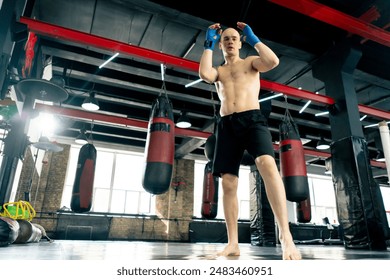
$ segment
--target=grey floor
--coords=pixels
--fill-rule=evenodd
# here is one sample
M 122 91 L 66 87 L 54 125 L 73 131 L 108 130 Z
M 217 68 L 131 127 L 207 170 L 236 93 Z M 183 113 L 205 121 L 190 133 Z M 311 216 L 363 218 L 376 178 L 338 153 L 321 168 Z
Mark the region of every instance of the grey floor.
M 139 241 L 94 241 L 56 240 L 51 243 L 42 240 L 38 243 L 12 244 L 6 247 L 0 247 L 0 279 L 25 279 L 32 280 L 55 279 L 77 279 L 110 280 L 114 279 L 171 280 L 177 279 L 186 280 L 219 279 L 223 280 L 286 279 L 293 280 L 306 278 L 319 280 L 340 279 L 367 280 L 375 276 L 375 279 L 387 279 L 390 274 L 390 250 L 383 251 L 347 250 L 341 245 L 318 245 L 298 244 L 305 261 L 281 261 L 281 247 L 263 247 L 253 246 L 247 243 L 241 244 L 241 255 L 237 257 L 216 257 L 216 253 L 224 248 L 224 244 L 216 243 L 143 242 Z M 316 275 L 312 278 L 308 278 L 309 275 Z
M 220 259 L 216 257 L 215 253 L 223 249 L 224 244 L 218 243 L 193 243 L 159 242 L 123 241 L 92 241 L 70 240 L 55 240 L 51 243 L 43 240 L 37 243 L 14 244 L 4 247 L 0 247 L 0 260 L 125 260 L 195 260 Z M 311 260 L 390 260 L 390 250 L 382 251 L 356 250 L 346 249 L 341 245 L 297 245 L 301 252 L 304 260 Z M 275 247 L 265 247 L 253 246 L 246 243 L 240 245 L 241 255 L 237 257 L 225 257 L 222 259 L 239 260 L 277 260 L 281 259 L 281 250 L 279 246 Z

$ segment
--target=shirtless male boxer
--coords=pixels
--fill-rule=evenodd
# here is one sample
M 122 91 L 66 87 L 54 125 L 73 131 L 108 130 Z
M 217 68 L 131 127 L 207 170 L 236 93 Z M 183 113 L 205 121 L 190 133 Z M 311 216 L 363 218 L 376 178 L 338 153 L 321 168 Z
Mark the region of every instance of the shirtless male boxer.
M 233 28 L 228 28 L 222 32 L 220 23 L 215 23 L 208 28 L 206 35 L 205 48 L 200 61 L 199 76 L 208 83 L 214 83 L 221 103 L 220 112 L 221 118 L 217 125 L 216 136 L 216 143 L 213 162 L 213 173 L 221 177 L 223 193 L 223 203 L 228 239 L 228 243 L 222 252 L 217 254 L 221 256 L 235 256 L 240 255 L 238 240 L 238 206 L 237 193 L 239 168 L 243 154 L 245 150 L 252 156 L 265 184 L 266 192 L 278 226 L 280 243 L 283 252 L 282 259 L 287 260 L 301 260 L 301 255 L 294 243 L 289 227 L 287 212 L 286 197 L 284 186 L 275 161 L 271 135 L 268 128 L 267 120 L 261 113 L 258 99 L 260 88 L 260 73 L 269 71 L 279 65 L 279 60 L 275 53 L 256 36 L 248 25 L 242 22 L 237 22 L 237 28 L 243 32 L 243 41 L 250 44 L 259 54 L 242 59 L 239 54 L 242 44 L 239 31 Z M 212 64 L 213 49 L 217 43 L 224 56 L 225 64 L 215 69 Z

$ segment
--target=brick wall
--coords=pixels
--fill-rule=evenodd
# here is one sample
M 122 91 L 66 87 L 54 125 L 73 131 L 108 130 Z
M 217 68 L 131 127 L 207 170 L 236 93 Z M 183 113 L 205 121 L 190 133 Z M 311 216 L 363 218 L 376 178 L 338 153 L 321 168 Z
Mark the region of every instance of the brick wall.
M 57 222 L 56 212 L 60 207 L 63 189 L 65 183 L 65 179 L 70 149 L 70 145 L 59 145 L 64 148 L 62 152 L 40 151 L 41 153 L 45 153 L 45 157 L 49 161 L 43 165 L 39 175 L 35 168 L 34 161 L 35 157 L 31 153 L 30 149 L 27 150 L 22 168 L 21 175 L 19 182 L 16 200 L 24 200 L 24 194 L 28 189 L 32 171 L 34 168 L 34 174 L 31 186 L 30 199 L 31 204 L 37 213 L 37 215 L 32 222 L 42 225 L 46 230 L 49 236 L 53 236 L 55 233 Z
M 189 241 L 189 223 L 191 222 L 193 214 L 194 182 L 194 160 L 179 159 L 174 161 L 174 166 L 171 186 L 167 192 L 156 197 L 156 217 L 114 216 L 110 219 L 109 228 L 107 235 L 109 240 L 150 240 Z M 35 171 L 31 192 L 31 202 L 38 215 L 31 221 L 42 225 L 46 230 L 49 236 L 55 239 L 58 231 L 58 221 L 62 216 L 56 212 L 61 208 L 61 201 L 67 168 L 70 150 L 70 145 L 61 145 L 64 149 L 60 152 L 46 152 L 48 161 L 42 168 L 40 175 Z M 23 197 L 34 163 L 32 152 L 26 154 L 26 158 L 24 162 L 18 188 L 18 199 L 25 199 Z M 68 219 L 69 227 L 74 223 L 80 226 L 80 216 L 84 219 L 88 218 L 88 213 L 85 215 L 75 214 L 73 219 Z

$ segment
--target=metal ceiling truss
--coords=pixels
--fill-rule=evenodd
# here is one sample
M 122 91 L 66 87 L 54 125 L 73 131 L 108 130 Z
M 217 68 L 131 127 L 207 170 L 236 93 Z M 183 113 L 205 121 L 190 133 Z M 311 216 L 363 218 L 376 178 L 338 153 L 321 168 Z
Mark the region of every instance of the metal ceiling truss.
M 176 67 L 185 70 L 189 70 L 193 72 L 198 72 L 200 63 L 156 51 L 143 48 L 117 41 L 86 33 L 66 28 L 25 17 L 21 17 L 20 22 L 27 25 L 29 30 L 41 35 L 63 40 L 114 52 L 118 52 L 132 57 L 143 58 L 141 59 L 172 67 Z M 261 79 L 261 89 L 284 93 L 289 96 L 310 100 L 326 105 L 332 105 L 336 102 L 330 97 L 316 94 L 310 91 L 300 90 L 296 88 L 274 82 Z M 359 105 L 359 111 L 366 114 L 378 117 L 384 120 L 390 120 L 390 112 L 362 105 Z
M 87 46 L 119 53 L 126 56 L 133 57 L 172 67 L 176 67 L 183 70 L 187 70 L 191 72 L 198 72 L 200 63 L 171 55 L 109 39 L 86 33 L 43 22 L 25 17 L 21 17 L 20 22 L 27 25 L 28 29 L 40 35 L 71 42 Z M 66 116 L 70 118 L 77 118 L 104 122 L 109 123 L 114 123 L 136 128 L 147 129 L 148 123 L 144 121 L 96 113 L 87 112 L 79 110 L 41 104 L 37 104 L 37 109 L 55 114 Z M 310 100 L 326 106 L 334 105 L 335 101 L 330 97 L 321 95 L 274 82 L 261 79 L 261 88 L 265 90 L 276 92 L 280 92 L 292 97 Z M 354 26 L 349 31 L 360 34 L 364 31 L 363 35 L 369 30 L 371 35 L 364 37 L 387 45 L 390 41 L 388 33 L 378 28 L 374 28 L 369 24 L 348 18 L 348 24 Z M 175 136 L 190 137 L 206 140 L 212 133 L 191 129 L 175 128 Z M 361 113 L 377 117 L 382 120 L 390 120 L 390 112 L 363 105 L 358 105 Z M 309 149 L 305 149 L 305 154 L 325 158 L 330 157 L 329 153 L 314 151 Z M 312 9 L 312 1 L 299 0 L 300 5 L 308 5 Z M 381 168 L 385 168 L 385 164 L 371 161 L 372 166 Z M 276 0 L 269 0 L 272 2 L 276 2 L 284 4 L 290 1 Z M 334 12 L 325 8 L 326 15 L 329 16 Z M 344 15 L 336 14 L 340 20 L 346 17 Z M 273 147 L 278 150 L 278 146 Z M 381 37 L 380 41 L 377 37 Z

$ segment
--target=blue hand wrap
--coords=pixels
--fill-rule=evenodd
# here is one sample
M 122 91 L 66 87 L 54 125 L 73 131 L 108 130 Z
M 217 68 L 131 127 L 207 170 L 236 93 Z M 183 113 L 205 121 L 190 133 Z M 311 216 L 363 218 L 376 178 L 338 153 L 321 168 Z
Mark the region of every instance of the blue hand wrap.
M 216 42 L 220 39 L 220 35 L 218 32 L 218 30 L 214 29 L 208 28 L 206 34 L 206 40 L 204 44 L 205 49 L 208 49 L 213 50 Z
M 252 30 L 249 26 L 250 25 L 246 25 L 243 31 L 245 37 L 245 41 L 251 45 L 253 47 L 259 42 L 261 42 L 259 38 L 254 34 Z

